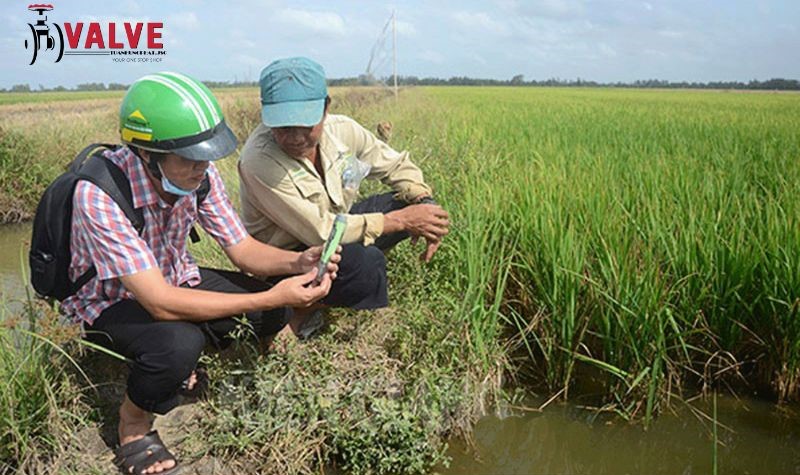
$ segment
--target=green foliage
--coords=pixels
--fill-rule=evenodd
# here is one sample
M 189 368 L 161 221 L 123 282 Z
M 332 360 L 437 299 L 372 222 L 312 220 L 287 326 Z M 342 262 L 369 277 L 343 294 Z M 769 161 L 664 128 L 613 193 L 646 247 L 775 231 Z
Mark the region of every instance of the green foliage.
M 5 326 L 0 326 L 0 377 L 4 383 L 0 387 L 0 473 L 10 473 L 16 470 L 22 470 L 34 458 L 41 460 L 58 451 L 63 436 L 80 424 L 83 407 L 77 399 L 79 392 L 68 369 L 74 362 L 59 346 L 61 330 L 53 326 L 53 316 L 43 317 L 48 312 L 45 308 L 29 303 L 29 324 L 33 325 L 39 318 L 45 318 L 43 327 L 26 330 L 21 322 L 5 320 Z
M 34 154 L 35 144 L 21 132 L 5 130 L 0 126 L 0 223 L 18 221 L 29 218 L 39 198 L 39 194 L 55 176 L 51 167 L 44 163 L 31 163 L 30 157 Z
M 44 92 L 31 92 L 20 89 L 6 93 L 0 94 L 0 105 L 39 103 L 44 103 L 58 101 L 83 101 L 95 99 L 103 99 L 114 98 L 121 99 L 124 93 L 119 90 L 100 91 L 94 90 L 70 91 L 63 90 L 63 91 L 56 90 Z
M 444 445 L 441 439 L 448 433 L 465 430 L 470 418 L 462 415 L 471 411 L 463 393 L 471 389 L 468 365 L 440 367 L 424 359 L 399 358 L 391 349 L 398 339 L 429 354 L 440 353 L 439 346 L 422 344 L 423 336 L 436 338 L 438 332 L 428 324 L 426 333 L 397 333 L 401 320 L 414 319 L 423 327 L 422 315 L 409 312 L 397 315 L 389 311 L 376 314 L 340 315 L 330 332 L 308 343 L 289 342 L 285 350 L 261 357 L 252 346 L 243 345 L 231 356 L 221 356 L 210 361 L 215 390 L 207 408 L 211 415 L 204 419 L 203 438 L 208 450 L 240 465 L 244 471 L 260 473 L 304 473 L 316 471 L 328 464 L 335 463 L 351 473 L 424 473 L 443 460 Z
M 634 415 L 640 408 L 636 401 L 646 401 L 644 413 L 648 419 L 673 391 L 680 393 L 688 379 L 712 384 L 720 377 L 733 377 L 742 362 L 756 368 L 747 375 L 760 383 L 772 384 L 780 398 L 798 398 L 799 330 L 796 317 L 800 300 L 800 247 L 796 238 L 799 212 L 796 197 L 800 183 L 799 96 L 652 91 L 484 88 L 429 88 L 406 100 L 391 115 L 401 136 L 437 188 L 437 197 L 452 214 L 453 230 L 443 251 L 444 278 L 455 283 L 473 348 L 498 335 L 498 324 L 509 323 L 524 335 L 525 369 L 555 391 L 579 384 L 579 366 L 596 368 L 605 374 L 605 400 Z
M 414 414 L 400 403 L 390 399 L 375 399 L 370 401 L 368 407 L 350 406 L 348 416 L 358 422 L 352 425 L 334 419 L 335 429 L 333 433 L 332 444 L 336 456 L 343 460 L 342 468 L 353 474 L 412 474 L 425 473 L 441 459 L 441 454 L 429 440 L 430 436 L 419 414 Z

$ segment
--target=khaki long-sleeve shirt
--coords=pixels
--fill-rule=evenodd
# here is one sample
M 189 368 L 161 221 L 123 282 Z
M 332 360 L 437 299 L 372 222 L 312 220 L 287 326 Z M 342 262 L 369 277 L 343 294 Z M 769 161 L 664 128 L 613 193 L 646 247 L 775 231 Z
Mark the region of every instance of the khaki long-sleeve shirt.
M 348 157 L 352 155 L 372 166 L 366 178 L 379 180 L 394 189 L 397 199 L 410 202 L 423 195 L 432 195 L 431 188 L 423 182 L 422 171 L 410 161 L 408 152 L 397 152 L 349 117 L 329 114 L 325 120 L 319 146 L 319 158 L 324 174 L 324 180 L 309 160 L 293 158 L 283 152 L 275 141 L 269 128 L 261 123 L 252 133 L 242 151 L 238 165 L 240 181 L 242 216 L 246 229 L 259 241 L 289 250 L 303 244 L 310 246 L 323 243 L 329 234 L 336 214 L 347 213 L 357 198 L 357 191 L 344 188 L 342 184 L 342 173 Z M 348 216 L 342 243 L 361 242 L 368 246 L 383 232 L 384 218 L 382 212 Z

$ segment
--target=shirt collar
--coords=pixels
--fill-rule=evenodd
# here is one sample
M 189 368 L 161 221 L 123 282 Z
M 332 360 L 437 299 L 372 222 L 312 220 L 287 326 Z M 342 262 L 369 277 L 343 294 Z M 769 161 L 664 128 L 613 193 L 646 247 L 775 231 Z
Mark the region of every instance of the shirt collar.
M 329 170 L 331 170 L 339 158 L 349 153 L 349 148 L 334 134 L 326 121 L 320 141 L 319 147 L 322 163 L 327 175 Z
M 348 147 L 334 134 L 326 121 L 323 127 L 323 132 L 320 141 L 320 151 L 322 155 L 326 157 L 327 161 L 326 166 L 326 170 L 334 161 L 334 160 L 340 156 L 349 152 Z
M 332 132 L 327 122 L 323 126 L 323 131 L 321 135 L 319 144 L 320 158 L 323 167 L 326 172 L 332 167 L 338 157 L 349 152 L 349 148 L 345 145 Z M 290 170 L 299 164 L 315 177 L 320 178 L 318 173 L 308 160 L 299 160 L 290 156 L 283 151 L 277 143 L 269 127 L 264 126 L 264 132 L 268 134 L 266 143 L 270 148 L 276 152 L 274 156 Z
M 144 167 L 144 162 L 127 147 L 123 147 L 115 151 L 110 153 L 116 159 L 115 162 L 125 170 L 131 185 L 132 198 L 134 208 L 140 208 L 153 205 L 159 203 L 160 199 L 157 192 L 149 178 Z

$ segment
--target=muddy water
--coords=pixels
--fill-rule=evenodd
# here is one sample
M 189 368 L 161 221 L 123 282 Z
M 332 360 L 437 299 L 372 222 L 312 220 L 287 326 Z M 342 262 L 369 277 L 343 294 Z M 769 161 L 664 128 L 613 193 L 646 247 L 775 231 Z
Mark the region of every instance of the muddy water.
M 22 224 L 20 225 L 0 225 L 0 298 L 0 309 L 8 310 L 18 306 L 20 300 L 25 298 L 25 287 L 23 283 L 23 262 L 25 275 L 27 275 L 27 253 L 29 248 L 30 234 L 30 224 Z
M 590 412 L 571 406 L 547 407 L 543 412 L 505 418 L 487 417 L 481 420 L 474 429 L 474 449 L 468 450 L 463 442 L 452 441 L 448 453 L 453 459 L 449 468 L 440 468 L 438 472 L 444 474 L 712 474 L 713 442 L 710 421 L 685 407 L 673 413 L 660 416 L 648 430 L 619 420 L 600 421 Z M 718 428 L 718 474 L 800 474 L 800 416 L 798 407 L 779 409 L 767 402 L 719 396 L 717 421 L 723 425 Z M 712 411 L 709 403 L 694 406 L 710 415 Z

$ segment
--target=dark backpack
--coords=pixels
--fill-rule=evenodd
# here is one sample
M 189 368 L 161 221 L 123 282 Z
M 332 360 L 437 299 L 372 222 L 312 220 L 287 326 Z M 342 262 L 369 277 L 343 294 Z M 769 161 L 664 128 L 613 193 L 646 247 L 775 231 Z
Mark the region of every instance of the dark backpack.
M 53 298 L 60 301 L 74 294 L 96 275 L 96 270 L 93 265 L 74 282 L 69 279 L 69 270 L 71 262 L 71 223 L 74 191 L 78 181 L 85 180 L 95 184 L 107 194 L 118 204 L 137 232 L 141 235 L 144 225 L 143 213 L 141 209 L 134 209 L 130 182 L 122 170 L 102 155 L 105 150 L 117 150 L 119 146 L 104 144 L 91 144 L 81 151 L 72 162 L 67 171 L 54 180 L 44 192 L 38 205 L 33 224 L 29 261 L 31 274 L 31 284 L 39 296 Z M 207 178 L 197 192 L 198 207 L 208 194 L 210 186 Z M 192 228 L 192 241 L 196 242 L 199 238 Z

